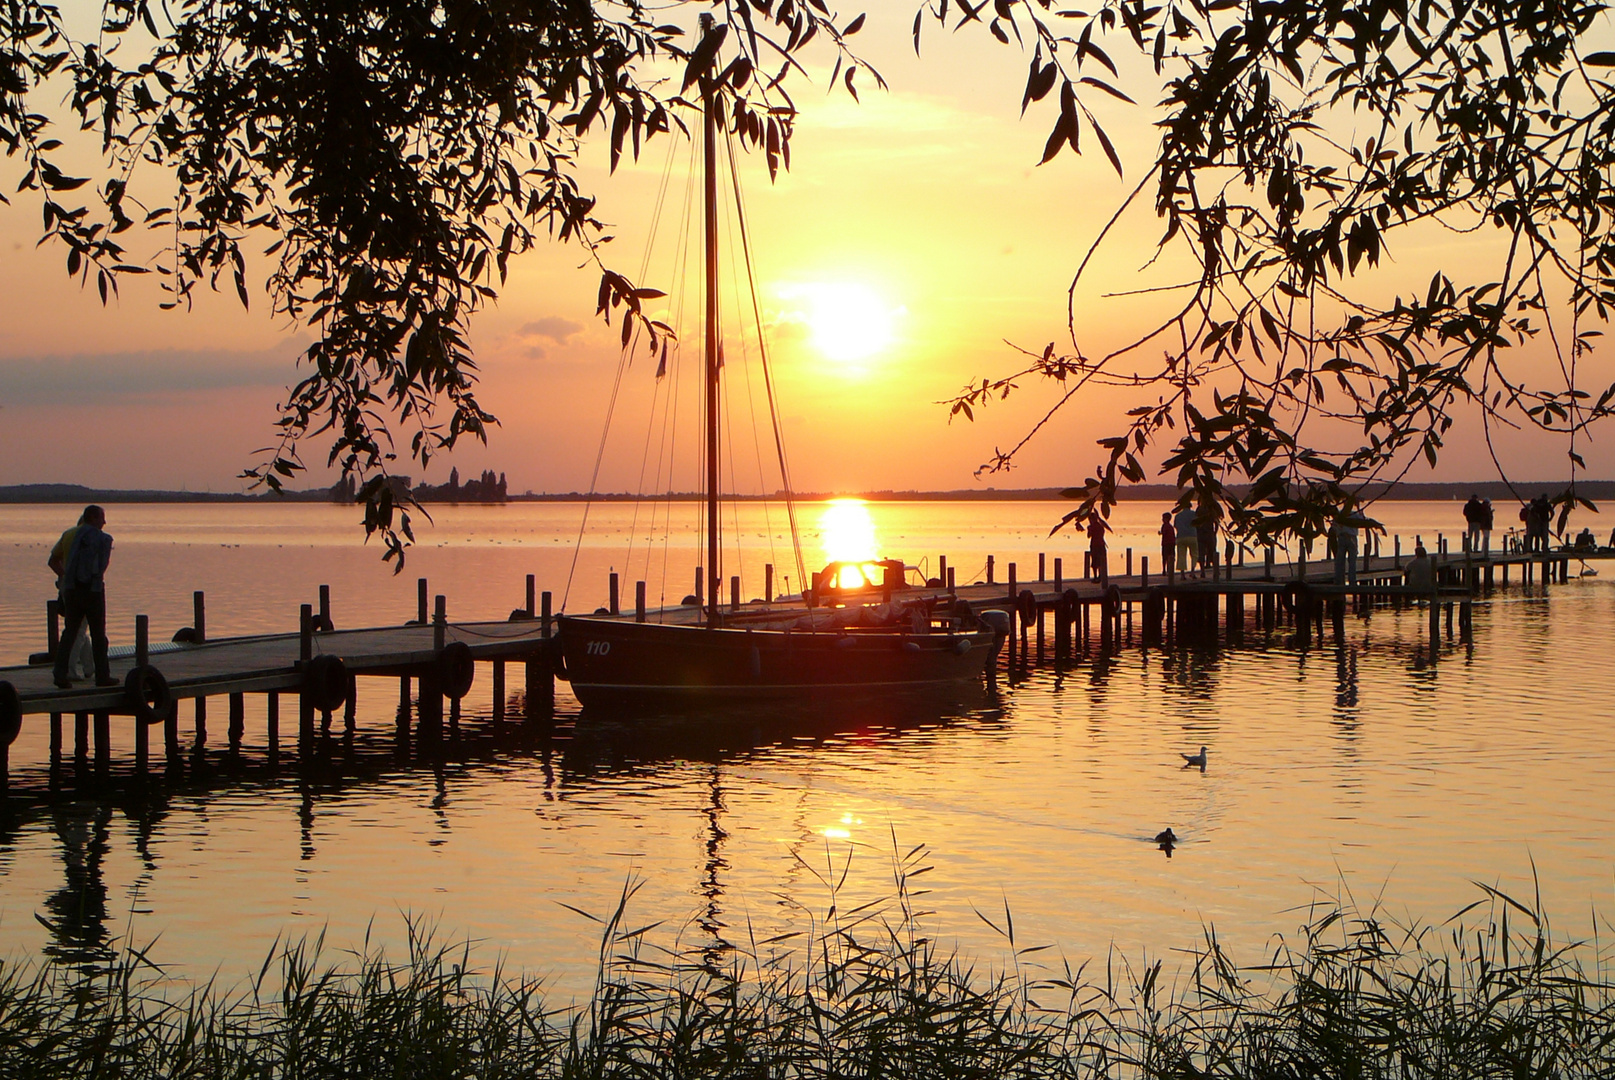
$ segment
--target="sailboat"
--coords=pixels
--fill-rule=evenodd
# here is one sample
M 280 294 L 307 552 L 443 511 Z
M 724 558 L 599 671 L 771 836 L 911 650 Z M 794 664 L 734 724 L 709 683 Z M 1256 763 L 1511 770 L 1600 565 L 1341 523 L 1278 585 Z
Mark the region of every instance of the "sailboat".
M 719 314 L 718 125 L 714 79 L 701 78 L 703 144 L 702 179 L 705 297 L 703 325 L 705 581 L 696 603 L 657 612 L 655 621 L 607 615 L 562 615 L 558 621 L 563 677 L 586 709 L 641 712 L 709 705 L 917 689 L 981 679 L 1008 630 L 1007 620 L 979 616 L 948 592 L 910 584 L 901 560 L 830 564 L 801 595 L 758 606 L 721 603 L 720 462 L 721 331 Z

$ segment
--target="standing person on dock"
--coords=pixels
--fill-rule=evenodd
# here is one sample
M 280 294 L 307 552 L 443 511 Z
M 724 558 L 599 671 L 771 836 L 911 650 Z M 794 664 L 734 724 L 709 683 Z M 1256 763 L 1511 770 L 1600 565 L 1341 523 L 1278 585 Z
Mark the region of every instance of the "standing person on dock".
M 1159 531 L 1161 539 L 1161 565 L 1163 574 L 1169 576 L 1173 569 L 1177 534 L 1170 511 L 1163 511 Z
M 1332 527 L 1334 546 L 1335 570 L 1334 580 L 1336 585 L 1357 585 L 1358 530 L 1349 508 L 1343 508 Z
M 1480 555 L 1485 558 L 1489 558 L 1490 536 L 1494 523 L 1494 509 L 1491 500 L 1485 498 L 1481 503 L 1481 531 L 1482 535 Z
M 75 538 L 81 526 L 85 525 L 85 515 L 81 514 L 77 523 L 63 532 L 48 556 L 47 564 L 56 577 L 59 611 L 65 612 L 66 600 L 65 566 Z M 72 638 L 59 641 L 57 647 L 69 653 L 69 671 L 88 677 L 91 671 L 91 654 L 86 626 Z
M 104 532 L 105 512 L 100 506 L 86 506 L 63 565 L 62 584 L 65 615 L 62 642 L 73 642 L 81 625 L 88 625 L 92 644 L 96 686 L 116 685 L 109 672 L 104 575 L 111 558 L 112 537 Z M 72 684 L 68 676 L 69 650 L 65 647 L 58 650 L 54 666 L 54 681 L 57 688 L 70 689 Z
M 1177 511 L 1174 521 L 1177 555 L 1177 571 L 1179 575 L 1186 575 L 1196 568 L 1199 558 L 1195 510 L 1186 506 Z
M 1420 542 L 1416 547 L 1413 557 L 1404 569 L 1403 582 L 1405 587 L 1423 592 L 1433 592 L 1435 588 L 1434 565 L 1424 545 Z
M 1087 532 L 1090 543 L 1090 565 L 1093 576 L 1098 579 L 1102 589 L 1108 586 L 1108 559 L 1105 533 L 1109 530 L 1109 526 L 1097 512 L 1090 515 Z
M 1196 538 L 1201 578 L 1205 577 L 1209 567 L 1214 574 L 1217 563 L 1217 523 L 1214 506 L 1203 504 L 1195 517 Z
M 1478 554 L 1482 551 L 1482 524 L 1485 514 L 1483 503 L 1476 494 L 1472 492 L 1462 511 L 1467 527 L 1468 548 L 1471 553 Z

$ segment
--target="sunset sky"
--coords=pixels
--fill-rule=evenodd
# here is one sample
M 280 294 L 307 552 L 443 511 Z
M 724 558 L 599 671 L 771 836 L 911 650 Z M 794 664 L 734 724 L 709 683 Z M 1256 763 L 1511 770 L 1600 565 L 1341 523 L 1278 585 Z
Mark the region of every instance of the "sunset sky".
M 1043 110 L 1017 116 L 1027 57 L 976 32 L 955 36 L 928 25 L 923 58 L 915 59 L 909 36 L 914 8 L 905 2 L 874 5 L 856 44 L 892 85 L 886 94 L 864 84 L 862 104 L 817 86 L 796 88 L 801 115 L 790 172 L 770 186 L 759 160 L 745 163 L 765 322 L 769 322 L 796 487 L 816 491 L 1042 486 L 1078 483 L 1099 458 L 1092 440 L 1110 432 L 1124 397 L 1093 397 L 1067 409 L 1008 473 L 976 480 L 972 471 L 999 446 L 1011 446 L 1052 397 L 1037 385 L 970 422 L 951 423 L 939 402 L 971 378 L 1006 373 L 1018 360 L 1006 341 L 1034 349 L 1065 337 L 1065 287 L 1082 252 L 1151 159 L 1151 110 L 1100 97 L 1091 102 L 1117 143 L 1129 171 L 1124 182 L 1096 151 L 1037 167 L 1050 117 Z M 267 442 L 304 333 L 271 320 L 261 292 L 246 313 L 232 296 L 208 296 L 190 313 L 160 312 L 154 280 L 135 281 L 107 308 L 63 274 L 63 250 L 36 247 L 38 206 L 23 193 L 0 217 L 0 484 L 55 481 L 105 486 L 237 490 L 237 475 Z M 433 465 L 426 480 L 490 468 L 507 473 L 512 492 L 586 489 L 618 356 L 616 331 L 592 315 L 597 278 L 576 248 L 551 245 L 518 260 L 499 300 L 472 327 L 483 403 L 502 420 L 486 449 L 473 445 Z M 1078 311 L 1083 348 L 1092 355 L 1119 341 L 1153 312 L 1148 301 L 1101 301 L 1098 293 L 1134 284 L 1160 229 L 1146 209 L 1123 223 Z M 630 271 L 640 265 L 652 197 L 666 159 L 665 139 L 610 179 L 598 159 L 587 168 L 617 237 L 612 257 Z M 628 375 L 600 488 L 629 491 L 641 484 L 653 366 L 642 358 Z M 1562 442 L 1521 437 L 1503 445 L 1516 475 L 1548 479 L 1565 474 Z M 1473 429 L 1453 439 L 1439 470 L 1412 479 L 1470 479 L 1494 475 Z M 1396 273 L 1421 286 L 1442 260 L 1463 255 L 1440 240 L 1394 252 Z M 1598 443 L 1583 449 L 1594 477 L 1615 476 L 1615 454 Z M 316 469 L 293 486 L 327 483 L 330 476 Z M 1128 84 L 1142 103 L 1154 100 L 1148 83 Z M 311 465 L 324 461 L 323 445 L 304 453 Z

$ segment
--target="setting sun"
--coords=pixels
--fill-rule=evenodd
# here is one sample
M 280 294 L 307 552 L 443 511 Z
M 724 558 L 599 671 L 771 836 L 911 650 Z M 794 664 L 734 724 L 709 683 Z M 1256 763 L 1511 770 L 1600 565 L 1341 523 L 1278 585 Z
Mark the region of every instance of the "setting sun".
M 860 562 L 876 559 L 879 555 L 874 525 L 866 503 L 862 499 L 844 498 L 829 501 L 820 518 L 821 543 L 826 561 Z
M 827 359 L 844 363 L 855 363 L 869 359 L 885 351 L 893 342 L 896 318 L 902 310 L 891 308 L 876 291 L 865 285 L 853 283 L 813 283 L 790 286 L 781 290 L 783 298 L 798 303 L 801 317 L 808 329 L 812 346 Z

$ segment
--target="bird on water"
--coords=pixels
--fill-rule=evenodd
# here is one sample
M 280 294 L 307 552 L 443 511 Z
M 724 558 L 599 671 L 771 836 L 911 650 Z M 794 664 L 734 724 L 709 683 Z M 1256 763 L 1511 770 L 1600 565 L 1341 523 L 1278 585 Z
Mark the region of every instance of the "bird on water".
M 1196 767 L 1204 771 L 1207 764 L 1207 747 L 1202 744 L 1198 753 L 1193 755 L 1180 753 L 1185 762 L 1184 768 Z
M 1169 826 L 1168 827 L 1153 838 L 1153 842 L 1162 845 L 1174 845 L 1180 842 Z

